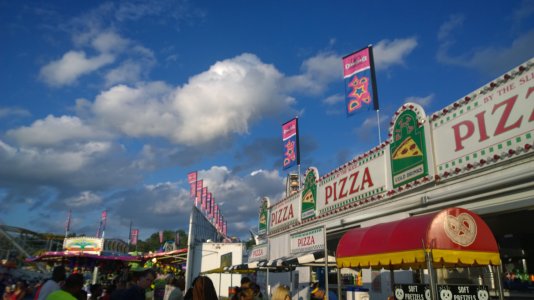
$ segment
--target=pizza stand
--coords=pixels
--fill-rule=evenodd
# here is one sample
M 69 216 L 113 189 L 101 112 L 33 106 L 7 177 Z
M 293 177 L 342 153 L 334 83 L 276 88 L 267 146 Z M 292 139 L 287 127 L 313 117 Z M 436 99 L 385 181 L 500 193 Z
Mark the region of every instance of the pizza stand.
M 381 269 L 390 269 L 391 287 L 396 299 L 401 300 L 405 299 L 405 293 L 413 292 L 425 295 L 425 299 L 452 299 L 453 293 L 457 293 L 452 285 L 437 285 L 435 268 L 448 268 L 490 265 L 496 272 L 495 282 L 498 289 L 499 299 L 504 299 L 501 282 L 499 250 L 495 238 L 487 225 L 479 216 L 468 210 L 461 208 L 450 208 L 437 212 L 415 216 L 392 222 L 379 224 L 364 228 L 354 228 L 345 233 L 340 239 L 336 253 L 337 268 L 342 268 L 346 267 L 360 269 L 364 268 Z M 394 285 L 394 269 L 410 269 L 414 270 L 427 268 L 428 272 L 428 286 L 409 285 L 411 290 L 405 291 L 406 285 Z M 470 286 L 464 285 L 460 290 L 460 294 L 474 294 L 478 297 L 470 299 L 489 299 L 488 289 L 484 286 Z

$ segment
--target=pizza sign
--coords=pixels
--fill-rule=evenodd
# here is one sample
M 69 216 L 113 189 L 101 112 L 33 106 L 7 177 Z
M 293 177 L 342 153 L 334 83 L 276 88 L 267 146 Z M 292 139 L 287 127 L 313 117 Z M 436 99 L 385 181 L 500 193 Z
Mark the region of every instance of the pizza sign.
M 418 113 L 421 114 L 422 108 L 414 104 L 410 104 L 401 108 L 402 112 L 398 112 L 398 115 L 392 128 L 392 142 L 390 146 L 391 153 L 391 165 L 393 180 L 393 187 L 395 188 L 428 175 L 428 164 L 426 156 L 425 137 L 424 128 L 420 123 Z

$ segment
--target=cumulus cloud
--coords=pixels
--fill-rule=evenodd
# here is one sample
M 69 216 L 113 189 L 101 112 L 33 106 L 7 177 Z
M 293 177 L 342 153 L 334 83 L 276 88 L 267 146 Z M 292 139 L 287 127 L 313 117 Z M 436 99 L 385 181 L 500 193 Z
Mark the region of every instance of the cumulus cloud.
M 68 198 L 64 200 L 64 204 L 68 207 L 75 207 L 79 208 L 102 204 L 101 203 L 103 199 L 99 196 L 89 191 L 83 191 L 78 194 L 78 195 L 71 197 Z
M 279 87 L 282 76 L 272 65 L 264 64 L 253 54 L 243 54 L 234 58 L 215 63 L 209 70 L 193 77 L 184 86 L 173 89 L 165 84 L 156 82 L 132 87 L 120 85 L 103 92 L 96 98 L 93 110 L 98 119 L 128 136 L 137 137 L 145 136 L 165 138 L 175 143 L 189 145 L 205 144 L 215 139 L 227 137 L 232 134 L 246 134 L 251 124 L 262 118 L 287 110 L 294 100 L 281 92 Z
M 379 41 L 376 45 L 373 46 L 373 51 L 375 66 L 377 70 L 387 69 L 395 65 L 405 65 L 404 59 L 417 47 L 418 43 L 416 38 L 404 38 L 406 39 L 383 40 Z
M 97 70 L 103 66 L 112 63 L 116 58 L 110 54 L 101 54 L 87 59 L 85 52 L 81 51 L 70 51 L 65 53 L 61 59 L 52 62 L 41 68 L 39 76 L 41 80 L 52 86 L 60 86 L 72 84 L 74 82 L 81 76 Z
M 318 94 L 324 92 L 328 84 L 335 80 L 338 80 L 342 78 L 342 66 L 339 55 L 332 53 L 319 53 L 319 54 L 304 61 L 301 67 L 302 74 L 288 77 L 286 82 L 288 90 L 293 91 L 297 91 L 308 94 Z
M 68 141 L 82 141 L 109 136 L 109 134 L 103 132 L 95 129 L 95 128 L 83 123 L 83 121 L 77 117 L 71 116 L 66 116 L 56 117 L 49 115 L 44 119 L 35 121 L 30 127 L 22 127 L 7 131 L 7 136 L 15 140 L 19 145 L 28 146 L 47 146 L 56 145 Z
M 405 99 L 405 103 L 410 102 L 412 102 L 420 105 L 425 108 L 428 108 L 435 98 L 435 96 L 433 93 L 429 95 L 424 97 L 420 97 L 414 96 L 408 97 Z
M 106 32 L 101 32 L 93 39 L 91 43 L 92 47 L 101 53 L 122 52 L 127 46 L 131 42 L 112 31 L 108 31 Z
M 455 32 L 460 30 L 463 26 L 465 18 L 463 15 L 452 15 L 446 22 L 442 24 L 438 33 L 438 40 L 440 43 L 438 51 L 436 55 L 437 59 L 440 63 L 459 66 L 474 69 L 478 71 L 492 76 L 496 76 L 504 70 L 511 68 L 523 62 L 531 57 L 534 46 L 534 30 L 530 30 L 515 36 L 511 43 L 503 46 L 479 47 L 468 52 L 456 55 L 452 55 L 448 52 L 456 43 Z M 525 11 L 529 15 L 531 12 Z
M 31 116 L 31 114 L 28 110 L 20 108 L 12 107 L 0 107 L 0 119 L 10 117 L 26 117 Z

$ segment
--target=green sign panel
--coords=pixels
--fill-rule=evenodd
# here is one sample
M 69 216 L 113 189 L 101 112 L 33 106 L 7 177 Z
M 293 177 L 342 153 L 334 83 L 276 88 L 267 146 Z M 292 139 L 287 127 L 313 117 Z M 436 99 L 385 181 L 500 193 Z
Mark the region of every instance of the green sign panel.
M 315 216 L 317 196 L 317 183 L 316 183 L 318 176 L 318 171 L 314 168 L 309 168 L 306 174 L 304 185 L 302 193 L 302 206 L 301 219 L 304 220 Z
M 259 219 L 258 234 L 261 235 L 265 234 L 267 232 L 268 216 L 268 210 L 269 202 L 266 196 L 263 200 L 260 208 Z
M 416 112 L 412 110 L 408 109 L 401 113 L 396 120 L 393 129 L 392 143 L 390 145 L 392 175 L 394 188 L 398 187 L 428 175 L 428 166 L 426 156 L 426 152 L 424 130 L 424 126 L 419 126 Z

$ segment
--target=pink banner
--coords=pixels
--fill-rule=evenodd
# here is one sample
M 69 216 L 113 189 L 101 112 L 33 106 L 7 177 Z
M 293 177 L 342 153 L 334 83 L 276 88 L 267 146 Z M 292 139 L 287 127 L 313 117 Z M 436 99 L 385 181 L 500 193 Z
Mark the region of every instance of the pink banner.
M 369 47 L 362 50 L 349 55 L 343 58 L 343 70 L 344 78 L 347 78 L 355 73 L 360 72 L 366 69 L 370 68 L 371 64 L 369 53 Z
M 133 245 L 137 245 L 139 232 L 139 229 L 132 229 L 131 232 L 131 244 Z
M 187 178 L 188 176 L 188 183 L 193 183 L 197 181 L 197 171 L 192 172 L 188 173 Z

